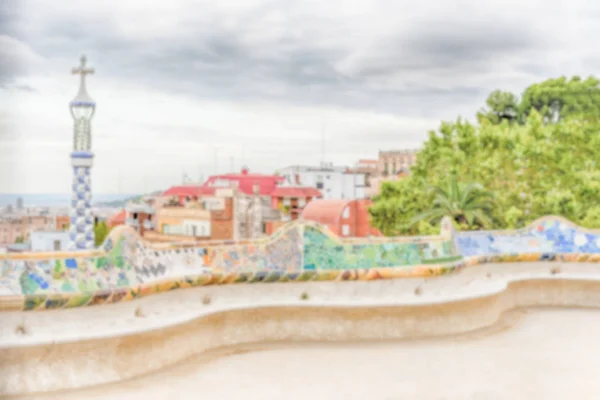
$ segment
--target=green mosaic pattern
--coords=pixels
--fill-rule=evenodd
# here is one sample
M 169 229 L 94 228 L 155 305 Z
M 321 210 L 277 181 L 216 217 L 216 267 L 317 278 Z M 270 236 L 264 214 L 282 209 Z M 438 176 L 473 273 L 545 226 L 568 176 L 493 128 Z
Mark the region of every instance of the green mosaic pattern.
M 355 269 L 409 266 L 450 262 L 460 259 L 452 240 L 443 241 L 419 242 L 412 243 L 408 242 L 401 243 L 387 242 L 360 243 L 360 244 L 344 243 L 327 234 L 322 230 L 312 226 L 305 226 L 303 238 L 304 242 L 303 254 L 304 258 L 304 270 L 324 270 Z

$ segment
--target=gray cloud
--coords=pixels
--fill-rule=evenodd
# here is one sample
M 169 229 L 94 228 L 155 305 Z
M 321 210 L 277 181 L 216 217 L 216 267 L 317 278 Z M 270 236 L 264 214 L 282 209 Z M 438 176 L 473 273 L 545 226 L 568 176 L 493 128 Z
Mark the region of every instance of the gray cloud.
M 373 108 L 387 112 L 403 111 L 415 115 L 437 115 L 441 106 L 455 111 L 459 102 L 465 110 L 491 90 L 506 84 L 505 67 L 500 61 L 513 62 L 514 73 L 544 76 L 544 68 L 527 66 L 527 58 L 545 52 L 549 56 L 560 49 L 547 33 L 534 30 L 531 24 L 509 20 L 512 10 L 504 15 L 473 18 L 468 12 L 442 17 L 426 12 L 416 15 L 412 20 L 400 19 L 397 27 L 372 38 L 361 46 L 342 36 L 353 31 L 353 26 L 345 27 L 344 17 L 326 20 L 316 12 L 301 12 L 282 2 L 271 2 L 237 13 L 237 23 L 229 26 L 225 18 L 189 7 L 188 14 L 177 27 L 136 35 L 126 31 L 140 21 L 119 21 L 107 13 L 92 13 L 81 15 L 57 13 L 42 26 L 27 26 L 27 20 L 23 21 L 21 34 L 34 49 L 45 57 L 74 57 L 84 50 L 101 73 L 152 86 L 162 91 L 193 94 L 202 98 L 221 99 L 259 99 L 285 101 L 303 104 L 332 104 L 346 107 Z M 267 9 L 279 12 L 280 22 L 264 22 Z M 377 27 L 376 19 L 370 26 Z
M 557 64 L 569 72 L 561 57 L 581 35 L 590 36 L 600 34 L 600 24 L 581 25 L 578 31 L 572 30 L 569 37 L 555 29 L 557 18 L 551 16 L 552 5 L 537 9 L 538 14 L 531 14 L 535 1 L 528 6 L 508 1 L 476 5 L 463 1 L 453 6 L 434 1 L 424 0 L 416 5 L 412 2 L 375 2 L 374 14 L 356 17 L 345 13 L 342 4 L 336 12 L 317 4 L 306 5 L 282 1 L 261 2 L 238 10 L 222 10 L 207 3 L 174 1 L 184 5 L 174 24 L 168 25 L 171 14 L 160 15 L 168 22 L 164 26 L 133 12 L 111 11 L 110 4 L 96 10 L 60 10 L 55 6 L 47 9 L 48 18 L 33 17 L 32 7 L 42 7 L 32 2 L 21 9 L 16 37 L 23 37 L 25 42 L 46 59 L 75 59 L 83 51 L 101 74 L 151 87 L 164 92 L 189 94 L 205 99 L 271 100 L 306 105 L 331 105 L 372 110 L 412 116 L 449 118 L 461 114 L 472 117 L 491 89 L 502 88 L 519 91 L 535 79 L 544 79 L 555 73 Z M 577 17 L 589 19 L 600 7 L 574 0 L 569 3 Z M 0 76 L 13 76 L 20 66 L 8 64 L 0 70 Z M 598 57 L 587 56 L 584 66 L 590 68 L 597 65 Z M 9 14 L 4 6 L 4 19 L 17 14 Z M 415 6 L 404 16 L 409 4 Z M 562 0 L 553 0 L 559 7 Z

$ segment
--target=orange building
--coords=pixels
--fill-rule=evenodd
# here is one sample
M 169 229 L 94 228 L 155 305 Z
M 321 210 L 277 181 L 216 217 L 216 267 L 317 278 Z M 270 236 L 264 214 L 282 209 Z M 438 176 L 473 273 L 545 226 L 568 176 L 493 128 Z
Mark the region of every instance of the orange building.
M 58 231 L 65 231 L 69 229 L 70 225 L 70 217 L 67 215 L 58 215 L 60 216 L 56 216 L 56 221 L 55 223 L 57 232 Z
M 295 220 L 299 218 L 303 210 L 313 199 L 317 199 L 323 197 L 320 191 L 311 187 L 288 187 L 282 186 L 277 188 L 270 194 L 271 198 L 271 208 L 284 211 L 284 214 L 289 216 L 289 220 Z
M 305 207 L 301 215 L 301 219 L 317 222 L 326 226 L 337 235 L 341 237 L 357 237 L 382 236 L 381 232 L 374 228 L 370 225 L 370 216 L 368 209 L 372 203 L 370 200 L 364 199 L 359 200 L 313 200 Z

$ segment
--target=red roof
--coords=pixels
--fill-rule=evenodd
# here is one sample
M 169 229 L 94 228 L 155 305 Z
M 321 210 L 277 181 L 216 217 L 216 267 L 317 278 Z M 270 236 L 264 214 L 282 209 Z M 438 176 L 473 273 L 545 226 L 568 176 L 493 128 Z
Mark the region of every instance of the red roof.
M 301 215 L 304 220 L 311 220 L 327 226 L 334 232 L 338 231 L 337 227 L 342 216 L 344 210 L 353 200 L 327 200 L 323 199 L 321 200 L 314 200 L 307 204 L 303 210 Z
M 216 187 L 211 187 L 196 185 L 198 186 L 176 186 L 172 187 L 163 193 L 164 196 L 196 197 L 201 196 L 210 196 L 214 195 L 217 189 Z
M 321 191 L 311 187 L 277 187 L 271 194 L 272 197 L 278 197 L 301 198 L 306 198 L 311 197 L 313 198 L 322 197 Z
M 367 164 L 376 165 L 378 162 L 378 160 L 364 159 L 360 159 L 362 160 L 359 160 L 358 164 Z
M 274 191 L 278 184 L 284 180 L 284 178 L 276 175 L 250 174 L 246 168 L 240 173 L 235 173 L 213 176 L 208 179 L 204 186 L 214 188 L 217 181 L 224 181 L 235 182 L 239 190 L 243 193 L 249 195 L 254 194 L 254 186 L 258 184 L 258 194 L 265 196 L 270 195 Z
M 120 225 L 125 223 L 126 215 L 126 210 L 121 210 L 121 211 L 114 215 L 110 217 L 108 222 L 112 225 L 114 226 L 116 225 Z

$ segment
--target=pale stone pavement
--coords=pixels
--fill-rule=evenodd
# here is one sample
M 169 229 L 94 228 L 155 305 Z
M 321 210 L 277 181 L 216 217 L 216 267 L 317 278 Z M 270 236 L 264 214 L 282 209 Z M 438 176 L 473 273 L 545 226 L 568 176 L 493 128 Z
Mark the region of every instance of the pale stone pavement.
M 508 313 L 502 322 L 491 330 L 448 338 L 374 343 L 319 343 L 315 344 L 242 346 L 226 354 L 206 354 L 154 374 L 124 382 L 69 392 L 15 398 L 42 400 L 106 399 L 139 400 L 176 398 L 185 399 L 333 400 L 379 400 L 479 399 L 484 400 L 508 399 L 513 400 L 600 399 L 600 343 L 600 313 L 594 310 L 568 309 L 529 309 Z

